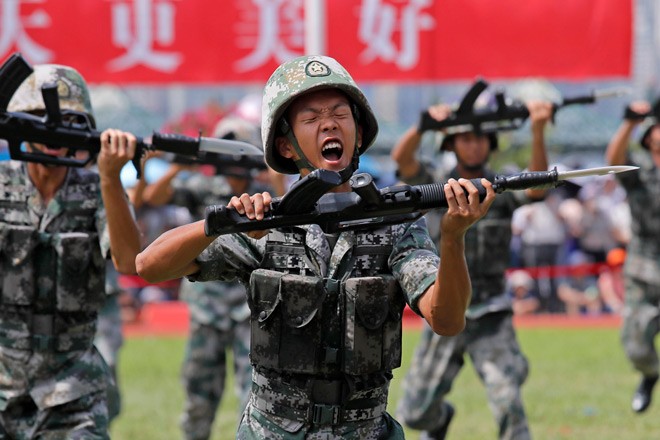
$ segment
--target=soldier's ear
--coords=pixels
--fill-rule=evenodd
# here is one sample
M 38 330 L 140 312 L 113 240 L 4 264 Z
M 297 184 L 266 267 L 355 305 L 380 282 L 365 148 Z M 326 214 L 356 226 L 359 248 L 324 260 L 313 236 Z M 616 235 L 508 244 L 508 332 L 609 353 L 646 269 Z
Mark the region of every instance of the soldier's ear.
M 275 137 L 275 146 L 279 154 L 283 157 L 289 159 L 297 159 L 295 151 L 292 146 L 290 142 L 287 138 L 283 136 Z
M 359 149 L 362 147 L 363 132 L 363 128 L 360 124 L 358 127 L 357 134 L 357 138 L 356 143 Z

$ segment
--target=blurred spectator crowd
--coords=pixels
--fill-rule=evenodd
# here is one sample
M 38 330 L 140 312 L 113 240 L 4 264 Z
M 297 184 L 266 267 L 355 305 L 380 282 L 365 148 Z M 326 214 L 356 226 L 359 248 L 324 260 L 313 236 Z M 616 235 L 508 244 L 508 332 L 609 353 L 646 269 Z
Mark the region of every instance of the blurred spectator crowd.
M 539 313 L 596 314 L 621 312 L 624 295 L 622 269 L 625 258 L 625 249 L 630 237 L 630 214 L 625 192 L 616 179 L 610 175 L 568 184 L 550 191 L 543 201 L 523 206 L 516 211 L 512 221 L 511 268 L 508 273 L 508 290 L 514 302 L 514 311 L 518 314 Z

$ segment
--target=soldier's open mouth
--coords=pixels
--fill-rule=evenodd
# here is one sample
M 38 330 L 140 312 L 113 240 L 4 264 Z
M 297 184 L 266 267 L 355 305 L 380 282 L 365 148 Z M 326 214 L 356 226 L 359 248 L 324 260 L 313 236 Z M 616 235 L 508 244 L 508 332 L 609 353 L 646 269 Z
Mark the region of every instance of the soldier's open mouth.
M 326 160 L 331 161 L 338 161 L 341 157 L 343 152 L 343 148 L 339 142 L 329 142 L 323 146 L 322 155 Z

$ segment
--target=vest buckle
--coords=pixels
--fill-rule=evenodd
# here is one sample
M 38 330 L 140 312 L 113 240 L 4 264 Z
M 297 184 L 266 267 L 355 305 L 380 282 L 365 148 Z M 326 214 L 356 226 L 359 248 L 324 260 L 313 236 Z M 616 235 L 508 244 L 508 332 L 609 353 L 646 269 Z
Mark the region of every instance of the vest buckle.
M 337 405 L 318 404 L 314 404 L 312 408 L 312 423 L 315 425 L 337 425 L 340 420 L 341 411 L 341 407 Z

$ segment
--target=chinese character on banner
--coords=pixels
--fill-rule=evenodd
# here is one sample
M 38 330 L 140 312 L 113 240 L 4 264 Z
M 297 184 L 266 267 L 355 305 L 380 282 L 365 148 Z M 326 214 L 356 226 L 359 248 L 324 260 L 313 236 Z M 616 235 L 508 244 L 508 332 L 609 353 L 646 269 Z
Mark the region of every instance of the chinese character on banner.
M 51 26 L 51 19 L 47 12 L 43 9 L 39 8 L 35 9 L 29 14 L 25 16 L 21 14 L 21 4 L 32 4 L 45 3 L 45 0 L 0 0 L 0 55 L 10 50 L 15 46 L 18 51 L 22 52 L 25 57 L 33 62 L 38 64 L 50 62 L 54 56 L 53 52 L 41 46 L 31 39 L 26 30 L 32 28 L 47 28 Z
M 435 21 L 431 14 L 422 11 L 433 4 L 433 0 L 411 0 L 401 7 L 386 3 L 382 0 L 363 0 L 360 12 L 359 40 L 367 46 L 360 56 L 361 62 L 368 64 L 377 59 L 389 63 L 393 63 L 402 70 L 409 70 L 415 68 L 419 60 L 419 36 L 422 31 L 428 31 L 434 29 Z M 397 34 L 400 41 L 394 41 Z
M 243 9 L 244 19 L 236 25 L 237 33 L 237 43 L 238 48 L 250 47 L 253 51 L 233 64 L 238 72 L 244 72 L 257 69 L 273 59 L 279 64 L 300 54 L 304 44 L 304 15 L 303 0 L 253 0 L 249 2 L 244 0 L 236 0 L 236 7 Z M 256 14 L 253 8 L 257 9 Z
M 175 34 L 175 6 L 171 0 L 113 0 L 112 11 L 112 40 L 116 46 L 126 49 L 126 53 L 108 63 L 108 68 L 112 71 L 118 71 L 125 70 L 138 65 L 143 65 L 162 72 L 172 72 L 182 63 L 182 54 L 153 49 L 155 45 L 166 46 L 170 45 L 174 42 Z

